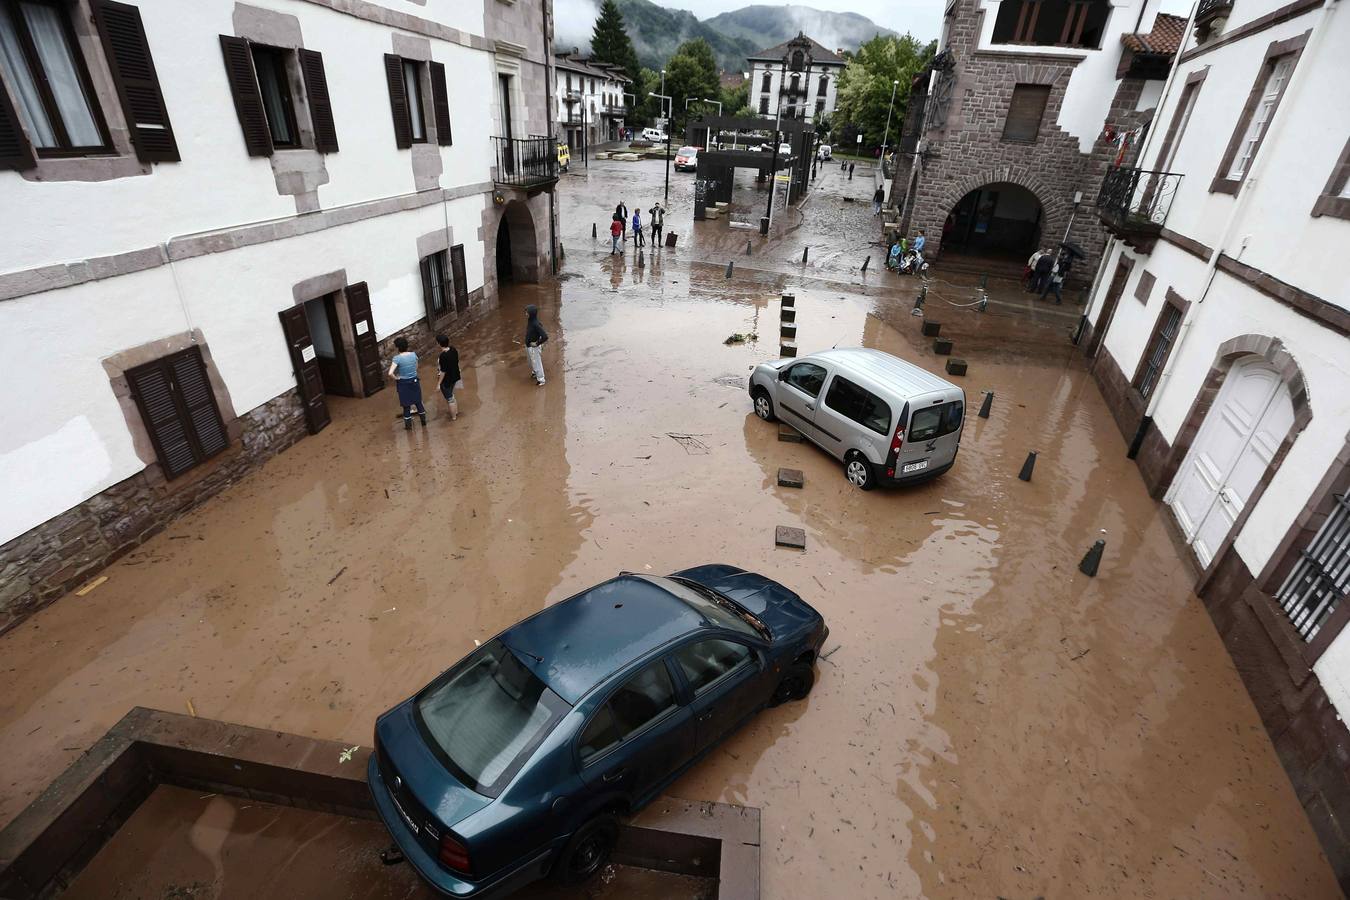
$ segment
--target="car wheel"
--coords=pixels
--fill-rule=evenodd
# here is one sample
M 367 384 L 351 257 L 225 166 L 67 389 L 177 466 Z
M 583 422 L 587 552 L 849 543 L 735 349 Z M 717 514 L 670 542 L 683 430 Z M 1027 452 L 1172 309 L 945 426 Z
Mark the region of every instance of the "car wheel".
M 767 391 L 763 388 L 759 388 L 754 395 L 753 401 L 755 414 L 763 420 L 771 422 L 775 420 L 773 404 L 772 400 Z
M 606 866 L 617 839 L 618 821 L 613 815 L 602 815 L 587 822 L 568 840 L 555 864 L 551 874 L 554 881 L 563 885 L 577 885 L 589 879 Z
M 794 664 L 786 671 L 775 690 L 772 700 L 772 705 L 776 706 L 793 701 L 803 699 L 810 693 L 814 683 L 814 671 L 811 665 L 805 662 L 799 662 Z
M 845 474 L 850 483 L 863 490 L 872 490 L 876 485 L 876 477 L 872 467 L 860 453 L 854 451 L 845 458 Z

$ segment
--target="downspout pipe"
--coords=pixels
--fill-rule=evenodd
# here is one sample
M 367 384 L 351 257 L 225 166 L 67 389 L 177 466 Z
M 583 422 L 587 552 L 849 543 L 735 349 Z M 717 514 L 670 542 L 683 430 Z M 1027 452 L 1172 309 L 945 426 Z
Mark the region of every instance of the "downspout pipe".
M 1175 343 L 1148 403 L 1127 455 L 1131 460 L 1137 455 L 1161 398 L 1171 380 L 1171 376 L 1194 321 L 1195 312 L 1206 299 L 1213 286 L 1219 258 L 1234 237 L 1237 224 L 1249 204 L 1254 187 L 1259 183 L 1272 143 L 1263 138 L 1276 132 L 1288 117 L 1297 97 L 1311 77 L 1308 73 L 1310 64 L 1300 69 L 1296 68 L 1274 115 L 1267 124 L 1263 137 L 1249 166 L 1235 202 L 1229 212 L 1221 238 L 1217 243 L 1206 266 L 1201 293 L 1185 312 Z M 1314 59 L 1328 31 L 1328 22 L 1340 5 L 1340 0 L 1328 0 L 1303 51 L 1305 58 Z M 1247 247 L 1249 236 L 1242 240 L 1238 253 L 1239 258 Z
M 542 44 L 543 54 L 546 133 L 550 138 L 545 150 L 552 154 L 555 170 L 557 166 L 557 142 L 555 134 L 555 123 L 552 111 L 553 90 L 550 76 L 552 56 L 549 23 L 550 0 L 542 0 L 541 5 Z M 556 191 L 550 187 L 549 197 L 550 266 L 552 275 L 558 275 L 557 232 L 557 225 L 555 201 Z

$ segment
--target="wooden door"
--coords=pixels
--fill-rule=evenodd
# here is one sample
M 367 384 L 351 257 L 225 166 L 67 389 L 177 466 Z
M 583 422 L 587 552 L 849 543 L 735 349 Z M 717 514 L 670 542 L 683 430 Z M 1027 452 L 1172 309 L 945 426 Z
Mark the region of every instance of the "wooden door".
M 378 345 L 373 324 L 368 287 L 365 281 L 346 286 L 348 312 L 351 320 L 361 383 L 365 397 L 383 389 L 384 385 L 381 369 Z
M 1118 263 L 1104 300 L 1102 309 L 1097 318 L 1096 325 L 1085 352 L 1087 358 L 1094 358 L 1101 348 L 1132 268 L 1132 263 L 1122 257 Z
M 469 293 L 467 288 L 465 259 L 463 245 L 457 245 L 451 248 L 451 260 L 453 283 L 455 299 L 455 308 L 458 314 L 464 312 L 469 304 Z
M 1248 501 L 1293 422 L 1292 402 L 1277 372 L 1262 360 L 1234 366 L 1204 421 L 1180 469 L 1168 503 L 1201 565 L 1209 564 Z
M 323 384 L 316 352 L 311 339 L 307 318 L 303 306 L 296 306 L 279 312 L 281 323 L 296 377 L 301 401 L 310 433 L 317 433 L 329 424 L 330 418 L 324 395 Z

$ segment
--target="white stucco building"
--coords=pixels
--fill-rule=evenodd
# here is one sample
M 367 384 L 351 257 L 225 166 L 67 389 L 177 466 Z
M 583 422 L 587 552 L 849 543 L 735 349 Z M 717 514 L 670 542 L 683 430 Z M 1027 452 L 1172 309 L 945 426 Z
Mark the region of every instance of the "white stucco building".
M 781 116 L 817 122 L 833 113 L 836 104 L 838 79 L 846 63 L 842 56 L 801 33 L 794 40 L 806 40 L 810 46 L 809 60 L 804 53 L 798 58 L 789 47 L 790 41 L 766 49 L 748 58 L 751 67 L 748 103 L 761 117 L 774 118 L 780 114 L 779 105 L 781 100 Z
M 556 96 L 557 132 L 570 146 L 571 152 L 579 156 L 584 148 L 608 141 L 620 140 L 620 132 L 625 126 L 625 92 L 631 93 L 631 81 L 618 66 L 593 60 L 573 48 L 570 52 L 557 52 L 554 57 L 557 74 L 555 89 Z
M 1282 3 L 1277 0 L 1200 0 L 1137 168 L 1109 172 L 1098 201 L 1099 214 L 1112 233 L 1089 306 L 1082 343 L 1144 477 L 1195 562 L 1199 586 L 1343 885 L 1350 884 L 1350 847 L 1337 820 L 1350 803 L 1350 738 L 1342 721 L 1350 712 L 1350 606 L 1344 599 L 1350 580 L 1350 288 L 1344 258 L 1350 242 L 1350 16 L 1341 0 Z
M 537 0 L 327 2 L 323 0 L 178 0 L 19 2 L 0 5 L 0 287 L 0 366 L 11 386 L 0 401 L 0 630 L 65 591 L 267 457 L 329 422 L 325 395 L 365 397 L 383 388 L 392 338 L 401 334 L 419 346 L 496 299 L 498 279 L 540 280 L 552 267 L 554 152 L 552 130 L 551 4 Z

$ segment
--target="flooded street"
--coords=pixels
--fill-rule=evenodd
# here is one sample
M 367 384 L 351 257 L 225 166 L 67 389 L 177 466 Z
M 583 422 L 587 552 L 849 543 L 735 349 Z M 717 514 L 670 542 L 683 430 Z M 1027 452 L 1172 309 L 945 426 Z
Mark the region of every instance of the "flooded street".
M 663 573 L 714 561 L 760 571 L 797 591 L 824 614 L 831 632 L 810 699 L 764 712 L 671 787 L 670 795 L 762 807 L 765 897 L 1333 897 L 1341 892 L 1223 645 L 1189 586 L 1194 580 L 1069 335 L 1081 307 L 1044 307 L 994 283 L 988 313 L 958 307 L 975 297 L 974 278 L 935 281 L 925 309 L 971 366 L 963 380 L 971 412 L 955 467 L 920 487 L 862 493 L 844 479 L 841 465 L 811 445 L 779 442 L 776 426 L 754 418 L 744 384 L 751 366 L 778 356 L 779 294 L 796 293 L 799 352 L 862 344 L 942 371 L 910 310 L 919 283 L 883 272 L 870 213 L 871 174 L 860 168 L 850 183 L 831 165 L 802 209 L 781 210 L 773 241 L 714 220 L 690 229 L 693 175 L 672 173 L 667 230 L 680 234 L 676 249 L 611 258 L 603 231 L 618 198 L 645 211 L 661 195 L 662 163 L 593 162 L 559 184 L 566 263 L 560 281 L 504 288 L 500 308 L 454 337 L 465 372 L 458 422 L 435 405 L 428 428 L 403 431 L 392 388 L 363 401 L 329 397 L 333 422 L 107 569 L 108 581 L 85 596 L 68 595 L 0 638 L 1 822 L 6 822 L 132 706 L 142 705 L 368 746 L 375 717 L 504 626 L 623 570 Z M 548 385 L 533 385 L 521 343 L 526 303 L 536 303 L 552 336 L 543 353 Z M 1081 576 L 1076 564 L 1104 528 L 1108 544 L 1099 577 Z M 805 552 L 774 548 L 775 525 L 805 528 Z M 779 466 L 803 470 L 804 490 L 776 486 Z M 314 896 L 380 896 L 353 883 Z M 990 419 L 974 417 L 983 390 L 996 392 Z M 1031 450 L 1040 454 L 1029 484 L 1015 476 Z M 725 346 L 731 333 L 758 333 L 758 342 Z M 763 204 L 748 174 L 737 190 Z

